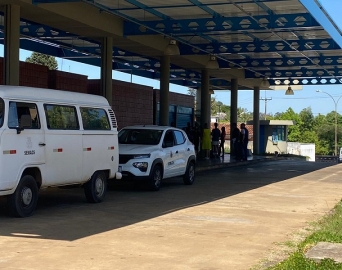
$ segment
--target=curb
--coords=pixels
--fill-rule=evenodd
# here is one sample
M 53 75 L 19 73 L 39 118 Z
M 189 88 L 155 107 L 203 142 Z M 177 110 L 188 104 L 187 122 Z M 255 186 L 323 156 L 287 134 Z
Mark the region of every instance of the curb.
M 206 166 L 197 166 L 196 168 L 196 172 L 199 172 L 212 170 L 216 169 L 233 167 L 244 166 L 252 164 L 257 163 L 268 161 L 284 160 L 291 159 L 287 157 L 272 157 L 270 158 L 263 158 L 250 160 L 244 161 L 239 162 L 235 161 L 227 163 L 213 164 L 209 164 Z

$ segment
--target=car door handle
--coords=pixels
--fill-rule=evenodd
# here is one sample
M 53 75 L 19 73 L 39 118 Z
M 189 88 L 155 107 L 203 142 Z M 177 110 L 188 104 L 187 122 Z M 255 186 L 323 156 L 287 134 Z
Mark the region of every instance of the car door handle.
M 178 154 L 178 151 L 174 152 L 177 154 Z
M 187 151 L 190 151 L 190 148 L 187 148 Z
M 47 144 L 43 143 L 39 143 L 39 146 L 45 146 Z

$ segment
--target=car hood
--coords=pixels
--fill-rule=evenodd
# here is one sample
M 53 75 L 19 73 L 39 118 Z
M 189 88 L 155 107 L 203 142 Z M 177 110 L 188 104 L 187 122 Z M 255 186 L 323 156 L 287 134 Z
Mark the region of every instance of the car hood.
M 154 146 L 148 145 L 141 145 L 123 144 L 119 144 L 119 154 L 148 154 L 159 149 L 159 146 L 157 145 L 152 145 Z

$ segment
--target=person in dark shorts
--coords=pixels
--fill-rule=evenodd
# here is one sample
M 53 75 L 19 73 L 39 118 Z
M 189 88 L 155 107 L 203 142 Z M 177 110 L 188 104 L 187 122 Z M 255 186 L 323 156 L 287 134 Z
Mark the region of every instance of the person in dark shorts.
M 219 156 L 219 144 L 221 132 L 220 131 L 218 128 L 218 124 L 216 123 L 214 123 L 214 128 L 211 133 L 212 137 L 212 148 L 214 158 Z

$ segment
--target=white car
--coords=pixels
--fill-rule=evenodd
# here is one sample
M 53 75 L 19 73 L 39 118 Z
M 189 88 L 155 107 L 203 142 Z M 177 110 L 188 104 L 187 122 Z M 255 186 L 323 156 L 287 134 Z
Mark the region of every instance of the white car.
M 150 189 L 155 191 L 160 189 L 162 179 L 178 176 L 183 176 L 184 184 L 189 185 L 193 184 L 195 177 L 195 172 L 196 156 L 194 146 L 189 140 L 186 134 L 183 130 L 177 128 L 166 126 L 131 126 L 123 128 L 118 134 L 119 143 L 119 171 L 121 170 L 123 180 L 131 178 L 136 179 L 147 179 Z

